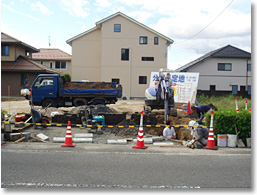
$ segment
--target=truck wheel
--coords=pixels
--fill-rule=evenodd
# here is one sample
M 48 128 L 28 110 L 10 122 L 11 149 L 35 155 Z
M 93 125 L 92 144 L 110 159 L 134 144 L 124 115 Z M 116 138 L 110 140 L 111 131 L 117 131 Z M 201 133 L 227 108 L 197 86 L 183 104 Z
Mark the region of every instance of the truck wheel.
M 75 99 L 74 100 L 74 104 L 76 107 L 84 105 L 88 105 L 88 103 L 86 99 L 82 98 L 77 98 Z
M 43 108 L 50 107 L 56 107 L 55 101 L 52 99 L 45 99 L 44 101 L 43 99 L 42 106 Z

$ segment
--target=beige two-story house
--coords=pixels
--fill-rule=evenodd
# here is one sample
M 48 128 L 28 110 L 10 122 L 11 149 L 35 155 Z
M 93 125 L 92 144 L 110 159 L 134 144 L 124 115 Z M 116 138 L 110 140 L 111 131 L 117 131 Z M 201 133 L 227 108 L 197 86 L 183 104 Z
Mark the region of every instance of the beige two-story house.
M 39 52 L 35 53 L 32 54 L 32 59 L 37 62 L 52 69 L 56 70 L 64 74 L 67 73 L 71 75 L 71 55 L 59 49 L 55 48 L 41 48 L 40 47 Z
M 121 84 L 123 88 L 123 98 L 143 98 L 145 93 L 145 89 L 149 87 L 150 77 L 151 72 L 159 71 L 160 68 L 167 68 L 167 47 L 174 42 L 173 40 L 150 28 L 128 16 L 120 12 L 119 12 L 97 22 L 95 27 L 84 32 L 68 40 L 67 43 L 72 46 L 72 80 L 83 80 L 96 81 L 115 82 Z

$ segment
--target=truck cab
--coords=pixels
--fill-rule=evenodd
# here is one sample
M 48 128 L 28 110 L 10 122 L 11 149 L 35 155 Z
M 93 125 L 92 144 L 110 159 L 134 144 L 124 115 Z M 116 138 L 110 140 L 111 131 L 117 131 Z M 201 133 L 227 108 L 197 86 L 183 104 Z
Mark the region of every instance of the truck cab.
M 43 107 L 49 106 L 49 103 L 51 107 L 55 107 L 56 105 L 56 101 L 53 101 L 58 97 L 59 93 L 59 89 L 58 91 L 60 85 L 59 76 L 58 74 L 40 74 L 36 79 L 33 84 L 32 83 L 31 89 L 33 100 L 33 104 L 36 105 L 41 105 L 41 103 Z

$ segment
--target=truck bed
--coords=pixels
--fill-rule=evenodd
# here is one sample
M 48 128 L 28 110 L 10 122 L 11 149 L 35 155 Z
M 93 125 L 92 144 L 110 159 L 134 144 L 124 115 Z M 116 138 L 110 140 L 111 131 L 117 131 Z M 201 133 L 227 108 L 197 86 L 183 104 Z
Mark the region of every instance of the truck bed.
M 64 89 L 64 96 L 84 96 L 82 97 L 89 96 L 100 96 L 104 97 L 109 96 L 115 96 L 119 98 L 119 89 Z
M 69 82 L 64 84 L 64 88 L 63 93 L 64 96 L 74 96 L 91 97 L 95 96 L 102 97 L 115 97 L 120 98 L 122 94 L 121 87 L 120 85 L 116 85 L 115 83 L 95 82 Z

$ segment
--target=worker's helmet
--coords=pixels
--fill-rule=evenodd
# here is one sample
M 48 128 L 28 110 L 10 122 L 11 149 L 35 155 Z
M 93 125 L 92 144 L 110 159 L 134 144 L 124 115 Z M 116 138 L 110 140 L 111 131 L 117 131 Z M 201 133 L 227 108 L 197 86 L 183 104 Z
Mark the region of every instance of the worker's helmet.
M 193 129 L 193 126 L 198 126 L 199 125 L 196 121 L 192 120 L 191 120 L 188 125 L 189 127 Z

